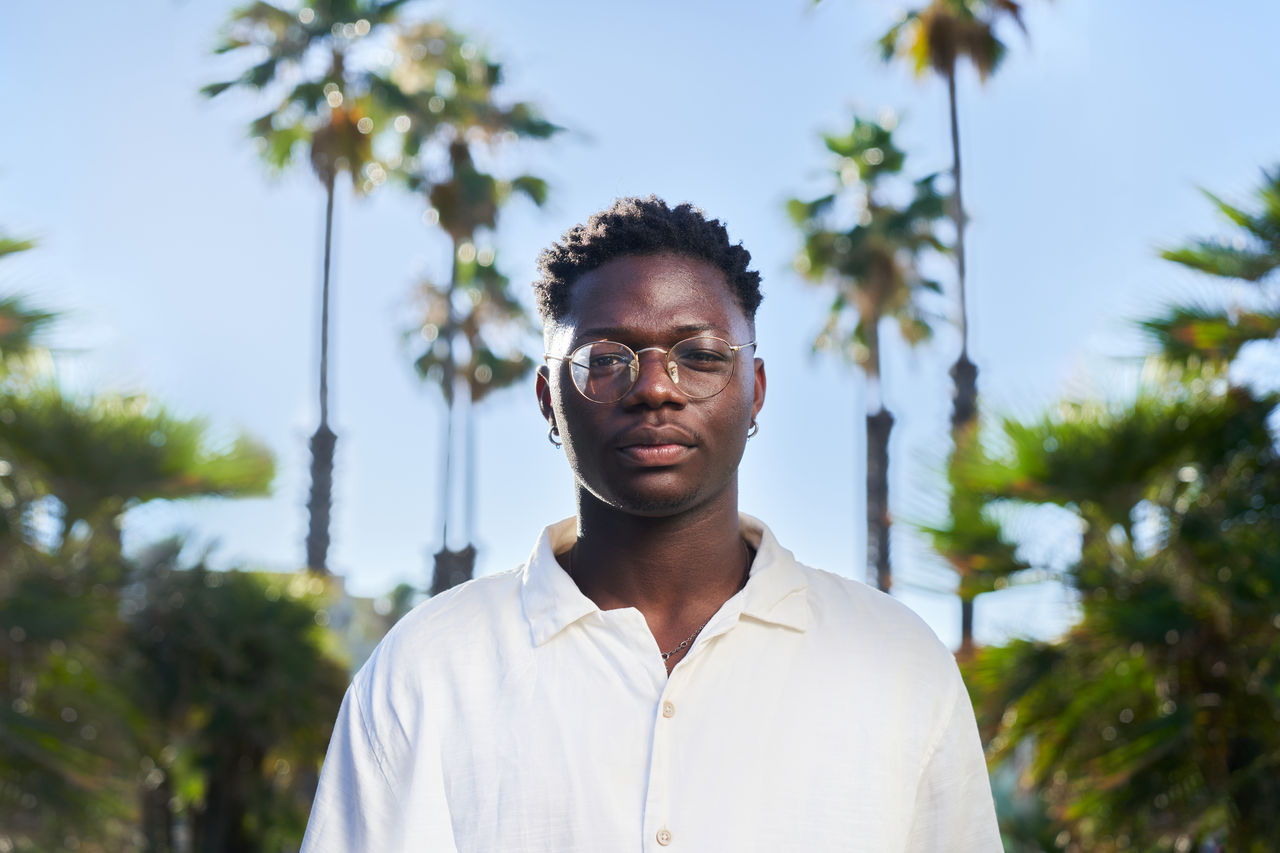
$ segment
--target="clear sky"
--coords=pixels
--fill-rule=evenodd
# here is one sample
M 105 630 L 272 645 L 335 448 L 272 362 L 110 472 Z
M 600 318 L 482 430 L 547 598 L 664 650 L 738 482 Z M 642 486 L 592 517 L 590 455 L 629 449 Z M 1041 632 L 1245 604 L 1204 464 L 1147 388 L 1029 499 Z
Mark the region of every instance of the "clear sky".
M 209 51 L 232 3 L 141 0 L 127 4 L 10 4 L 1 33 L 0 229 L 41 239 L 40 249 L 4 264 L 2 282 L 68 314 L 55 337 L 63 382 L 82 390 L 143 391 L 182 415 L 206 417 L 221 436 L 245 429 L 275 449 L 280 471 L 270 499 L 145 506 L 127 517 L 126 546 L 185 529 L 196 543 L 218 542 L 214 563 L 285 570 L 301 565 L 308 482 L 306 440 L 316 426 L 315 359 L 323 193 L 307 170 L 268 179 L 243 131 L 253 106 L 231 95 L 208 102 L 196 90 L 235 71 Z M 798 240 L 783 211 L 786 198 L 818 191 L 827 161 L 819 133 L 846 127 L 852 111 L 896 110 L 910 171 L 944 171 L 950 164 L 944 86 L 879 63 L 873 44 L 898 7 L 878 0 L 600 3 L 472 0 L 409 6 L 411 14 L 442 14 L 506 62 L 510 97 L 534 100 L 570 133 L 521 162 L 550 180 L 554 195 L 544 212 L 513 205 L 498 234 L 501 263 L 526 298 L 538 250 L 619 194 L 654 194 L 702 205 L 751 250 L 766 285 L 757 332 L 770 379 L 768 398 L 742 468 L 741 507 L 764 519 L 801 560 L 842 574 L 863 577 L 863 386 L 851 368 L 808 354 L 825 299 L 790 270 Z M 1064 394 L 1105 390 L 1140 344 L 1127 323 L 1172 297 L 1209 291 L 1196 277 L 1155 258 L 1156 247 L 1221 230 L 1196 186 L 1243 199 L 1264 166 L 1280 161 L 1279 5 L 1261 0 L 1214 5 L 1191 0 L 1026 0 L 1029 36 L 1010 30 L 1008 62 L 985 87 L 967 72 L 959 84 L 970 228 L 972 345 L 985 408 L 1030 417 Z M 422 223 L 423 200 L 387 186 L 369 199 L 339 198 L 336 231 L 332 420 L 339 439 L 331 564 L 357 594 L 378 595 L 400 581 L 426 585 L 428 556 L 439 547 L 440 399 L 414 379 L 399 333 L 411 323 L 408 293 L 416 276 L 443 273 L 448 247 Z M 899 419 L 892 447 L 895 591 L 953 645 L 959 634 L 950 576 L 908 527 L 940 506 L 938 470 L 948 447 L 949 367 L 958 342 L 945 329 L 933 344 L 907 355 L 895 347 L 886 366 L 886 400 Z M 542 525 L 573 512 L 571 480 L 561 455 L 547 443 L 530 382 L 488 400 L 479 411 L 479 572 L 500 571 L 523 560 Z M 979 600 L 979 639 L 1059 630 L 1072 615 L 1066 592 L 1045 588 L 997 593 Z M 1066 530 L 1035 542 L 1046 559 L 1070 557 L 1074 538 Z

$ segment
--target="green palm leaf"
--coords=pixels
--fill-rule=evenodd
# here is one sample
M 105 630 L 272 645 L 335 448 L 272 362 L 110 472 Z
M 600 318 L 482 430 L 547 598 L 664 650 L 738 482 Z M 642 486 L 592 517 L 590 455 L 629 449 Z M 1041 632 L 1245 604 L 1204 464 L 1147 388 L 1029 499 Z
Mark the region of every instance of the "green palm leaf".
M 1261 185 L 1255 190 L 1256 208 L 1252 211 L 1230 204 L 1207 190 L 1201 190 L 1224 218 L 1244 232 L 1229 243 L 1218 240 L 1198 240 L 1187 246 L 1161 251 L 1161 257 L 1213 276 L 1259 282 L 1280 267 L 1280 166 L 1264 171 Z
M 34 240 L 13 238 L 6 235 L 0 234 L 0 257 L 18 253 L 32 249 L 35 245 Z
M 130 505 L 155 499 L 180 499 L 201 496 L 251 496 L 267 494 L 275 468 L 269 450 L 246 436 L 236 437 L 229 447 L 219 448 L 210 442 L 207 425 L 200 419 L 183 420 L 137 397 L 70 398 L 51 384 L 28 389 L 0 389 L 0 457 L 18 462 L 67 507 L 68 519 L 101 520 L 104 512 L 111 518 Z
M 1175 306 L 1162 316 L 1141 321 L 1140 325 L 1154 341 L 1163 357 L 1175 362 L 1186 363 L 1193 359 L 1222 363 L 1233 361 L 1243 346 L 1256 341 L 1271 340 L 1280 334 L 1280 313 L 1269 313 L 1244 311 L 1230 312 L 1199 306 Z
M 1161 257 L 1190 268 L 1216 276 L 1227 278 L 1235 278 L 1251 282 L 1260 281 L 1280 266 L 1280 256 L 1273 251 L 1253 251 L 1206 241 L 1201 241 L 1186 247 L 1162 251 Z
M 814 340 L 814 348 L 844 355 L 862 369 L 874 389 L 878 386 L 882 356 L 881 323 L 894 322 L 903 340 L 912 346 L 931 337 L 934 318 L 925 301 L 940 288 L 919 270 L 922 257 L 947 250 L 935 229 L 945 213 L 945 202 L 934 186 L 934 175 L 912 182 L 910 199 L 904 206 L 893 201 L 892 185 L 901 184 L 906 154 L 894 143 L 891 126 L 855 116 L 848 132 L 824 135 L 825 146 L 834 156 L 830 191 L 811 200 L 791 199 L 786 204 L 787 213 L 800 232 L 802 241 L 794 267 L 812 283 L 832 291 L 825 324 Z M 874 571 L 878 587 L 887 591 L 891 575 L 889 559 L 888 447 L 893 421 L 879 393 L 868 394 L 867 442 L 868 572 Z
M 1047 642 L 1018 641 L 976 651 L 965 667 L 991 757 L 999 762 L 1026 755 L 1024 786 L 1043 792 L 1052 821 L 1082 849 L 1109 850 L 1121 834 L 1140 846 L 1160 837 L 1185 835 L 1194 844 L 1225 844 L 1225 849 L 1260 850 L 1276 834 L 1280 787 L 1274 780 L 1280 746 L 1272 720 L 1280 710 L 1280 678 L 1269 665 L 1280 649 L 1273 619 L 1280 602 L 1280 560 L 1272 544 L 1280 534 L 1280 461 L 1269 425 L 1279 399 L 1229 387 L 1218 370 L 1181 371 L 1165 367 L 1128 404 L 1076 404 L 1028 424 L 1006 421 L 1001 438 L 1006 452 L 989 459 L 973 453 L 956 457 L 971 492 L 1032 503 L 1055 502 L 1078 516 L 1083 546 L 1067 577 L 1079 594 L 1081 619 L 1063 638 Z M 967 535 L 993 532 L 980 516 Z M 1150 528 L 1140 537 L 1135 520 L 1140 510 Z

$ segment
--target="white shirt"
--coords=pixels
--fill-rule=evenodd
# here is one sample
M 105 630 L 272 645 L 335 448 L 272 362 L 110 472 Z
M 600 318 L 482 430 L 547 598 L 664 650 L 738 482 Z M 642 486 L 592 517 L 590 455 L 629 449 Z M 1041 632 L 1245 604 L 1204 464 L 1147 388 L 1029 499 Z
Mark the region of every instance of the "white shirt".
M 952 655 L 908 608 L 866 585 L 800 565 L 761 522 L 743 514 L 742 536 L 758 550 L 745 588 L 723 604 L 669 676 L 642 613 L 632 607 L 603 611 L 582 594 L 554 558 L 575 540 L 573 518 L 545 529 L 527 565 L 472 581 L 426 601 L 394 626 L 347 691 L 326 758 L 302 853 L 425 851 L 432 853 L 608 853 L 612 851 L 798 851 L 994 853 L 1002 849 L 972 708 Z

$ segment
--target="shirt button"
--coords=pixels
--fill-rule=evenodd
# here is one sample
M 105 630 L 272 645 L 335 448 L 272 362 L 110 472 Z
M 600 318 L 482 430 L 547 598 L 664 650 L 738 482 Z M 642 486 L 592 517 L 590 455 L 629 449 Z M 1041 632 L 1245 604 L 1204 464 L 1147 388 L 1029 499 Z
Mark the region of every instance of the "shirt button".
M 656 839 L 659 844 L 663 846 L 667 846 L 671 844 L 673 839 L 672 834 L 667 828 L 661 828 L 656 835 Z
M 670 718 L 674 716 L 676 710 L 674 704 L 669 701 L 664 701 L 661 710 L 663 717 Z

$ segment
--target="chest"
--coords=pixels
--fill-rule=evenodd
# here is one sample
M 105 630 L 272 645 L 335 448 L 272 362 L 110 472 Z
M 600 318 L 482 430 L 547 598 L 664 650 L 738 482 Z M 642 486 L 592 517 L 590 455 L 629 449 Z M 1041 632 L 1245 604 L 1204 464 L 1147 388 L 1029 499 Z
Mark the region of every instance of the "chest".
M 816 647 L 813 635 L 745 622 L 724 633 L 698 641 L 668 679 L 643 632 L 582 630 L 507 661 L 489 678 L 459 680 L 431 726 L 438 742 L 427 745 L 415 773 L 441 775 L 459 851 L 750 850 L 895 850 L 903 845 L 930 722 L 906 691 L 889 689 L 862 652 Z

